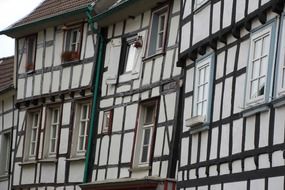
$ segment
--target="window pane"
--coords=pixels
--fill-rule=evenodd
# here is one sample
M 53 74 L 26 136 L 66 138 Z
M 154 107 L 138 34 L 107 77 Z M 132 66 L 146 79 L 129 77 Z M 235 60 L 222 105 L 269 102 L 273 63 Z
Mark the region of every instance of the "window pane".
M 146 146 L 144 146 L 142 147 L 142 151 L 141 162 L 143 163 L 147 162 L 148 154 L 148 148 L 150 147 Z
M 165 15 L 161 15 L 160 18 L 160 24 L 159 28 L 160 26 L 160 31 L 164 31 L 165 25 L 165 18 L 166 16 Z
M 269 55 L 270 43 L 270 36 L 268 33 L 263 39 L 263 46 L 262 55 L 264 56 L 265 55 Z
M 125 69 L 125 73 L 126 72 L 132 71 L 134 63 L 135 63 L 135 59 L 137 48 L 135 48 L 133 44 L 129 46 L 129 50 L 127 56 L 127 61 Z
M 144 138 L 143 145 L 148 145 L 150 140 L 150 132 L 151 132 L 150 128 L 146 129 L 144 131 Z
M 254 42 L 254 52 L 253 59 L 260 58 L 261 56 L 262 44 L 262 40 L 260 39 Z
M 88 106 L 87 105 L 83 105 L 82 112 L 82 117 L 80 118 L 84 119 L 87 119 L 88 110 Z
M 197 106 L 197 115 L 202 115 L 202 103 L 198 103 Z
M 265 81 L 265 79 L 267 78 L 264 77 L 260 78 L 258 90 L 258 96 L 264 95 Z
M 284 88 L 285 86 L 285 67 L 283 67 L 282 72 L 282 88 Z
M 265 75 L 266 75 L 267 71 L 268 60 L 268 56 L 264 57 L 263 57 L 261 61 L 260 76 Z
M 81 122 L 80 132 L 80 136 L 81 134 L 82 136 L 85 135 L 85 122 Z
M 149 124 L 153 123 L 153 121 L 154 117 L 153 119 L 155 109 L 155 105 L 151 105 L 151 106 L 146 107 L 145 119 L 145 123 L 143 124 Z
M 251 90 L 250 97 L 253 98 L 257 97 L 258 85 L 258 80 L 255 80 L 251 82 Z
M 256 60 L 258 61 L 253 62 L 252 72 L 252 76 L 251 79 L 255 79 L 259 76 L 260 64 L 260 60 Z
M 79 139 L 79 143 L 78 150 L 84 150 L 84 137 L 80 137 Z

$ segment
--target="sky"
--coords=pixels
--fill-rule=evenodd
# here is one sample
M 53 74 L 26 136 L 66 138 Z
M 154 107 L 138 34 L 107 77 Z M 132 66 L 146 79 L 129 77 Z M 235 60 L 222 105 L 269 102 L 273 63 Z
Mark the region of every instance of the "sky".
M 0 31 L 4 30 L 6 28 L 27 15 L 37 6 L 44 0 L 0 0 Z M 14 39 L 12 39 L 4 35 L 0 35 L 0 58 L 14 55 Z

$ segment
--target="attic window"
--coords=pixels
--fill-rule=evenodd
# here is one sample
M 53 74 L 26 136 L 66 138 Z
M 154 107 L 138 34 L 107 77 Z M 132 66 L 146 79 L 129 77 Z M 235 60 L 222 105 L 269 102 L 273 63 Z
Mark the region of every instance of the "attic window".
M 65 39 L 65 48 L 63 53 L 62 54 L 62 58 L 64 62 L 75 61 L 80 59 L 81 42 L 82 32 L 82 26 L 77 26 L 67 29 Z

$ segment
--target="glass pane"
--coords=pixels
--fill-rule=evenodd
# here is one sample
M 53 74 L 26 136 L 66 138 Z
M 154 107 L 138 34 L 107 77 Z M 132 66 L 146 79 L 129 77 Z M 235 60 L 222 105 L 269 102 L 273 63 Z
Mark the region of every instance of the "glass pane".
M 204 86 L 203 95 L 204 93 L 203 100 L 207 100 L 208 98 L 208 84 L 207 82 Z
M 74 30 L 72 33 L 72 43 L 76 43 L 77 41 L 77 37 L 78 33 L 77 35 L 77 30 Z
M 55 151 L 55 147 L 56 143 L 55 145 L 55 139 L 52 139 L 51 142 L 50 148 L 51 146 L 50 151 L 52 153 L 56 152 Z
M 209 82 L 210 73 L 209 72 L 210 68 L 208 64 L 205 68 L 205 78 L 204 82 Z
M 264 95 L 265 82 L 266 78 L 266 77 L 261 77 L 263 78 L 260 78 L 258 90 L 258 96 Z
M 82 110 L 82 119 L 87 119 L 88 110 L 88 106 L 87 105 L 83 105 Z
M 36 154 L 35 153 L 35 143 L 32 142 L 31 144 L 30 153 L 32 155 Z
M 198 103 L 197 106 L 197 115 L 202 115 L 202 103 Z
M 263 58 L 262 58 L 261 62 L 260 75 L 260 76 L 265 75 L 266 75 L 267 71 L 268 60 L 268 56 L 267 56 Z
M 164 31 L 165 25 L 165 15 L 161 15 L 160 18 L 160 26 L 159 27 L 160 31 Z
M 207 101 L 204 101 L 203 104 L 203 113 L 202 111 L 203 115 L 207 115 Z
M 135 48 L 133 44 L 131 46 L 130 44 L 129 50 L 127 56 L 127 61 L 125 71 L 126 72 L 132 71 L 134 63 L 135 63 L 135 59 L 137 48 Z
M 57 127 L 55 124 L 53 127 L 52 125 L 51 132 L 51 138 L 56 138 L 57 134 L 56 136 L 57 132 Z
M 251 94 L 250 92 L 250 98 L 254 98 L 257 97 L 258 85 L 258 80 L 255 80 L 251 82 L 251 89 L 250 87 L 251 91 L 250 90 Z
M 270 35 L 269 34 L 263 38 L 263 46 L 262 55 L 264 56 L 265 55 L 269 55 L 270 43 Z
M 109 112 L 105 112 L 104 115 L 103 130 L 106 130 L 104 131 L 108 130 L 109 126 L 110 116 L 110 112 L 108 111 Z
M 258 61 L 253 62 L 252 71 L 252 75 L 251 79 L 255 79 L 259 76 L 260 64 L 260 60 L 256 60 Z
M 150 147 L 146 146 L 143 146 L 142 148 L 142 152 L 141 161 L 142 163 L 147 162 L 148 154 L 148 148 Z
M 148 145 L 150 140 L 150 134 L 151 130 L 152 129 L 148 128 L 144 130 L 144 138 L 143 145 Z
M 33 126 L 35 126 L 33 127 L 38 126 L 38 114 L 36 112 L 34 115 L 34 121 Z
M 163 44 L 163 38 L 164 32 L 160 32 L 158 35 L 158 47 L 156 48 L 162 48 Z
M 54 109 L 53 114 L 53 123 L 58 123 L 58 110 L 56 109 Z
M 254 52 L 253 59 L 260 58 L 261 56 L 262 41 L 260 38 L 259 40 L 255 41 L 254 44 Z
M 80 137 L 79 139 L 79 143 L 78 150 L 84 150 L 84 137 Z
M 80 133 L 81 136 L 84 136 L 85 134 L 85 122 L 81 122 Z
M 199 81 L 198 85 L 200 85 L 204 83 L 204 78 L 205 72 L 204 68 L 203 68 L 199 70 Z
M 198 89 L 198 102 L 202 101 L 203 97 L 203 86 L 199 86 Z
M 36 138 L 37 135 L 36 134 L 36 129 L 32 129 L 31 138 L 32 141 L 36 141 L 37 136 Z
M 143 124 L 149 124 L 153 123 L 153 118 L 154 120 L 153 115 L 154 117 L 155 106 L 153 105 L 146 107 L 145 118 L 145 123 Z

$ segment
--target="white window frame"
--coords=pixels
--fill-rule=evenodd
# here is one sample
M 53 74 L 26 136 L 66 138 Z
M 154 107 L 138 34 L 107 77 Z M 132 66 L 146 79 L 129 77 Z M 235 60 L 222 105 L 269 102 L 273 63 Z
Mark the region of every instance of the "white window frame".
M 112 128 L 113 112 L 113 110 L 107 110 L 109 111 L 104 111 L 103 114 L 102 132 L 104 134 L 109 134 L 111 132 Z
M 214 56 L 215 55 L 211 54 L 197 60 L 195 67 L 195 78 L 194 91 L 193 106 L 192 117 L 195 117 L 200 116 L 203 118 L 203 122 L 209 122 L 211 110 L 211 106 L 212 98 L 211 100 L 212 94 L 213 83 L 214 77 Z M 207 77 L 204 72 L 204 75 L 203 80 L 207 80 L 202 84 L 200 84 L 200 78 L 199 71 L 206 69 L 207 67 L 208 71 L 208 75 Z M 201 101 L 200 99 L 199 101 L 199 87 L 203 88 L 203 94 L 205 94 Z M 202 104 L 202 109 L 205 104 L 204 112 L 200 113 L 199 114 L 198 104 Z
M 11 130 L 7 130 L 9 131 L 2 132 L 1 139 L 1 144 L 0 155 L 1 153 L 0 160 L 0 176 L 4 176 L 8 175 L 9 171 L 10 162 L 11 146 L 12 131 Z M 8 139 L 7 137 L 8 135 Z
M 169 9 L 168 5 L 166 5 L 154 11 L 153 10 L 151 21 L 151 28 L 149 34 L 149 39 L 147 55 L 150 56 L 161 53 L 164 51 L 164 48 L 166 44 L 166 37 L 168 22 L 168 15 Z M 160 17 L 164 16 L 164 26 L 162 30 L 159 30 L 161 23 L 162 23 Z M 163 37 L 161 47 L 159 44 L 159 35 L 161 34 L 161 32 Z
M 66 31 L 65 44 L 66 42 L 65 51 L 76 52 L 80 52 L 80 48 L 82 32 L 81 26 L 77 26 L 70 28 Z M 73 41 L 74 37 L 74 32 L 77 32 L 77 35 L 75 41 Z M 75 46 L 75 48 L 73 51 L 72 47 Z M 69 45 L 66 44 L 68 43 Z
M 133 168 L 142 167 L 148 166 L 150 161 L 150 157 L 153 144 L 152 145 L 153 136 L 156 125 L 156 121 L 158 105 L 158 100 L 150 100 L 152 101 L 145 102 L 140 105 L 138 120 L 138 124 L 136 132 L 136 140 L 133 164 Z M 144 123 L 146 118 L 147 112 L 146 114 L 147 108 L 147 107 L 151 107 L 154 106 L 154 108 L 152 118 L 152 122 L 150 123 Z M 144 161 L 142 161 L 143 151 L 143 147 L 146 145 L 148 146 L 147 155 L 147 159 Z M 145 144 L 144 145 L 145 130 L 150 129 L 148 144 Z
M 45 134 L 46 138 L 45 143 L 46 148 L 45 149 L 45 154 L 49 157 L 55 157 L 57 152 L 58 147 L 59 133 L 60 124 L 61 118 L 60 120 L 61 115 L 61 111 L 60 107 L 54 107 L 47 108 L 48 113 L 47 114 L 47 121 L 46 125 Z M 54 121 L 55 111 L 57 111 L 57 121 Z M 55 128 L 55 137 L 53 137 L 53 131 Z M 54 141 L 54 146 L 52 149 L 52 141 Z M 54 151 L 51 150 L 54 149 Z
M 250 39 L 250 49 L 247 68 L 246 88 L 245 93 L 246 94 L 245 103 L 244 107 L 246 108 L 255 106 L 269 101 L 271 97 L 268 95 L 270 94 L 272 90 L 271 85 L 272 87 L 272 73 L 274 65 L 274 61 L 275 37 L 276 24 L 275 22 L 271 22 L 266 25 L 262 27 L 257 28 L 256 30 L 252 32 Z M 251 84 L 253 72 L 253 61 L 255 61 L 254 56 L 254 50 L 255 42 L 265 36 L 269 36 L 269 41 L 268 46 L 269 44 L 267 55 L 267 67 L 265 72 L 266 73 L 262 76 L 265 77 L 265 81 L 263 90 L 263 94 L 255 97 L 251 97 Z M 261 48 L 264 49 L 264 47 Z
M 75 116 L 74 125 L 72 143 L 72 148 L 71 157 L 80 157 L 85 156 L 86 148 L 86 144 L 88 140 L 88 131 L 90 119 L 90 117 L 91 111 L 90 113 L 91 103 L 89 102 L 80 102 L 76 104 Z M 85 118 L 83 118 L 83 112 L 84 106 L 87 106 L 87 117 Z M 83 146 L 84 147 L 80 148 L 80 140 L 82 140 L 83 139 Z M 80 133 L 83 126 L 84 128 L 82 135 L 81 133 Z M 84 126 L 82 125 L 83 123 L 84 125 Z
M 37 110 L 38 111 L 32 111 L 28 113 L 27 121 L 26 138 L 26 158 L 29 160 L 35 159 L 37 151 L 38 145 L 39 132 L 41 123 L 41 111 Z M 39 115 L 36 117 L 38 117 L 37 124 L 35 121 L 35 115 Z M 34 149 L 32 152 L 33 143 L 34 145 Z M 34 139 L 33 140 L 33 135 L 36 138 Z M 35 133 L 35 135 L 32 134 Z
M 285 37 L 284 35 L 280 35 L 279 42 L 280 40 L 280 43 L 278 49 L 278 58 L 277 62 L 278 64 L 277 68 L 278 70 L 276 71 L 277 75 L 275 79 L 275 82 L 277 87 L 275 93 L 275 97 L 277 97 L 277 98 L 285 95 Z M 284 12 L 280 20 L 282 20 L 280 34 L 283 34 L 284 34 L 285 30 L 285 16 Z

